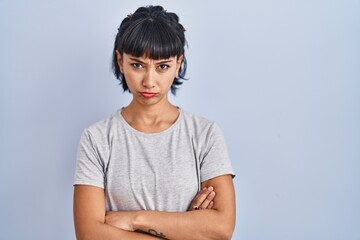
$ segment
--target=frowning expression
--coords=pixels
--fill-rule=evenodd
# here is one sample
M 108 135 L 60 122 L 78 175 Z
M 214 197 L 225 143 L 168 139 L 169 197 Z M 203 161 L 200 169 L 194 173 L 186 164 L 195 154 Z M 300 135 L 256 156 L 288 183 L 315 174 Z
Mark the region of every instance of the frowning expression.
M 125 53 L 121 55 L 118 51 L 117 54 L 117 59 L 120 70 L 124 75 L 128 88 L 133 95 L 133 99 L 145 104 L 154 104 L 161 101 L 167 101 L 167 96 L 173 82 L 178 75 L 182 60 L 182 55 L 178 59 L 176 56 L 165 59 L 154 60 L 144 56 L 140 57 L 136 57 Z

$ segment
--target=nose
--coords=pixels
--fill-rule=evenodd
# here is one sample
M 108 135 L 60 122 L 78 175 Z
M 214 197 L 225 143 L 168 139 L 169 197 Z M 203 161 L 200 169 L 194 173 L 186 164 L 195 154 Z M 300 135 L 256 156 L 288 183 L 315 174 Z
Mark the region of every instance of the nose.
M 150 89 L 154 88 L 156 83 L 156 73 L 154 69 L 150 68 L 148 69 L 147 70 L 145 76 L 144 76 L 142 84 L 145 88 Z

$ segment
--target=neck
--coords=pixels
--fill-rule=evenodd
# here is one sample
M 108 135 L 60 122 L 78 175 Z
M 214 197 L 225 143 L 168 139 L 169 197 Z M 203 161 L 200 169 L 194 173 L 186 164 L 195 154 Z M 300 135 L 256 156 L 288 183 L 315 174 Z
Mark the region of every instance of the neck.
M 145 105 L 141 104 L 134 100 L 133 99 L 128 106 L 123 109 L 122 114 L 127 121 L 132 125 L 137 126 L 139 125 L 146 126 L 156 125 L 164 121 L 169 122 L 167 121 L 172 121 L 177 118 L 178 112 L 177 107 L 173 105 L 168 101 L 163 101 L 153 105 Z

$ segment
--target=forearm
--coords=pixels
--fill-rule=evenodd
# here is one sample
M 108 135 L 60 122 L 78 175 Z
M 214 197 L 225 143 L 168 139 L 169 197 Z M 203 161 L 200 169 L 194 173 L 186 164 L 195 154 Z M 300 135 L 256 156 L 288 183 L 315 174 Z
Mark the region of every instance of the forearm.
M 225 216 L 216 210 L 197 210 L 199 211 L 183 212 L 171 212 L 149 211 L 139 211 L 134 221 L 134 229 L 138 229 L 165 238 L 174 240 L 178 239 L 183 240 L 183 239 L 190 240 L 203 240 L 214 239 L 218 240 L 225 239 L 231 239 L 232 234 L 234 227 L 234 220 Z
M 202 184 L 212 190 L 210 185 L 214 185 L 214 189 L 218 189 L 216 200 L 212 205 L 212 209 L 206 209 L 207 204 L 203 205 L 206 200 L 201 199 L 202 194 L 196 197 L 189 207 L 193 210 L 196 205 L 196 210 L 200 206 L 202 210 L 198 210 L 185 212 L 172 212 L 150 211 L 145 210 L 139 211 L 131 211 L 107 212 L 105 218 L 105 222 L 110 225 L 130 232 L 136 230 L 140 230 L 154 235 L 158 237 L 175 240 L 209 240 L 213 239 L 220 240 L 227 240 L 231 238 L 235 225 L 236 212 L 235 205 L 235 195 L 231 175 L 226 175 L 211 179 Z M 213 195 L 208 194 L 204 194 L 211 197 L 206 202 L 212 202 Z M 196 201 L 200 199 L 200 204 Z
M 142 233 L 125 231 L 121 229 L 99 222 L 90 222 L 83 224 L 84 228 L 77 228 L 76 231 L 77 240 L 136 240 L 154 240 L 159 238 L 146 234 Z

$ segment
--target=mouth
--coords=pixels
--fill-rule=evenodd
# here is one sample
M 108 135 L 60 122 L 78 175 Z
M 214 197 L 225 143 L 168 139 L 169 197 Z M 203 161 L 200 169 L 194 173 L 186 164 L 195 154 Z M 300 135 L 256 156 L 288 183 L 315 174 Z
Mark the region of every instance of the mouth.
M 140 95 L 145 98 L 148 99 L 155 97 L 157 94 L 158 93 L 152 92 L 140 92 Z

